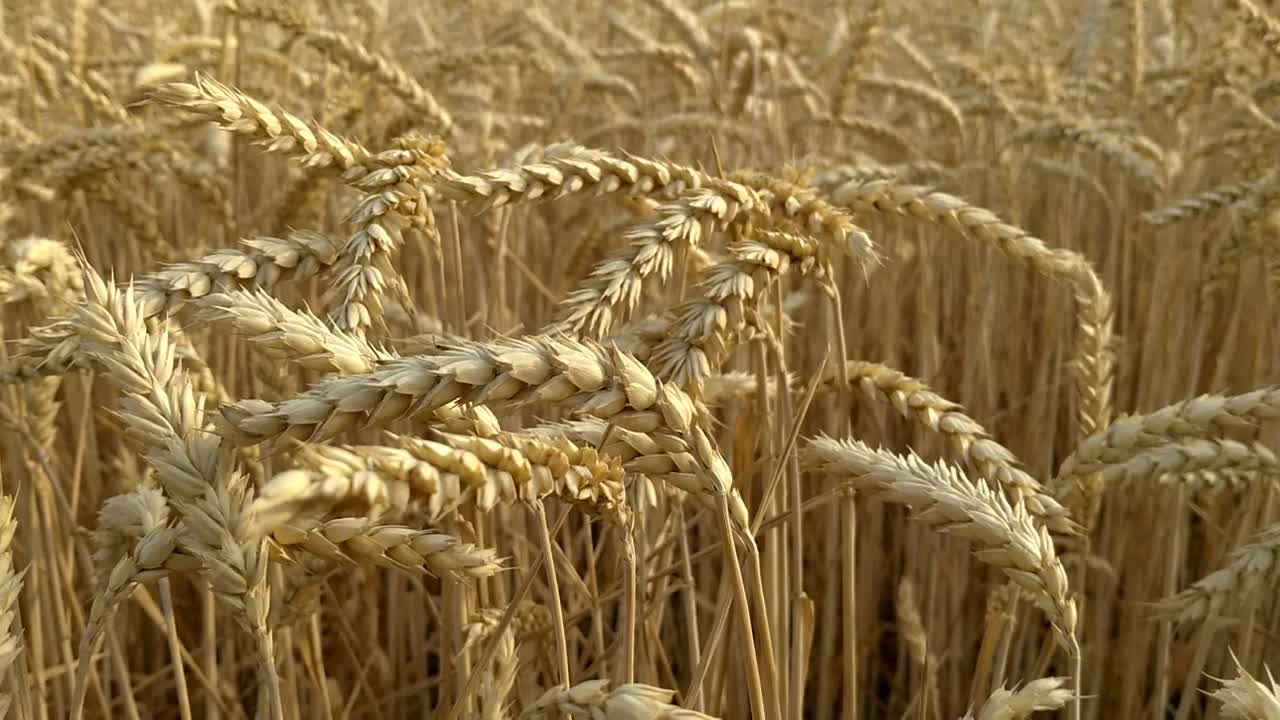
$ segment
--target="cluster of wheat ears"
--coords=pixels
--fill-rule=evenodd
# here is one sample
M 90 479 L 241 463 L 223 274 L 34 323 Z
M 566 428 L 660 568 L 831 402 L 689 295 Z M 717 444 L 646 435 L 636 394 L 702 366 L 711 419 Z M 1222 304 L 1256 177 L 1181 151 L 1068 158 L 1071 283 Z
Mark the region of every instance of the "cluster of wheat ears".
M 1280 4 L 1263 0 L 807 0 L 467 1 L 8 0 L 0 8 L 0 713 L 25 718 L 267 718 L 915 719 L 1280 720 L 1280 600 L 1279 415 L 1280 187 Z

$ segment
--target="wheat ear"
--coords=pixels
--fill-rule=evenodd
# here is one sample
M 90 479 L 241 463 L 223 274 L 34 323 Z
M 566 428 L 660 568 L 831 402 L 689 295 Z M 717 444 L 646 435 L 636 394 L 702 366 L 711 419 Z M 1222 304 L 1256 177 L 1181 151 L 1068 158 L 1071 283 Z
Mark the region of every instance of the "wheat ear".
M 1261 423 L 1280 416 L 1280 388 L 1269 387 L 1234 396 L 1203 395 L 1169 405 L 1151 413 L 1124 416 L 1084 439 L 1074 451 L 1063 460 L 1059 467 L 1056 483 L 1064 484 L 1071 479 L 1100 471 L 1107 466 L 1126 462 L 1145 451 L 1179 439 L 1217 437 L 1230 430 L 1255 428 Z
M 432 185 L 444 195 L 474 210 L 496 209 L 508 205 L 553 200 L 576 195 L 603 195 L 617 193 L 639 196 L 659 195 L 672 196 L 707 185 L 712 179 L 704 173 L 684 165 L 627 154 L 621 156 L 571 143 L 558 143 L 534 149 L 537 160 L 512 167 L 465 174 L 446 168 L 432 179 Z
M 576 445 L 564 439 L 503 432 L 488 438 L 439 432 L 437 441 L 408 437 L 388 437 L 391 446 L 304 446 L 295 459 L 296 469 L 277 474 L 263 488 L 255 503 L 255 514 L 266 530 L 307 515 L 360 513 L 373 519 L 388 511 L 400 514 L 424 514 L 434 521 L 471 499 L 482 512 L 490 512 L 498 503 L 533 502 L 553 494 L 621 523 L 626 519 L 621 463 L 603 459 L 591 448 Z
M 323 558 L 362 565 L 393 568 L 411 574 L 429 573 L 438 577 L 456 579 L 474 579 L 488 577 L 503 569 L 494 551 L 459 541 L 456 537 L 426 529 L 393 525 L 379 525 L 365 518 L 334 518 L 322 522 L 308 521 L 279 525 L 272 530 L 272 537 L 281 547 L 301 549 Z
M 648 685 L 634 683 L 622 685 L 609 691 L 609 680 L 592 680 L 569 687 L 557 687 L 549 689 L 524 709 L 519 718 L 531 720 L 553 717 L 558 713 L 585 720 L 629 720 L 643 718 L 655 720 L 711 720 L 711 716 L 670 704 L 675 692 Z
M 566 332 L 584 332 L 599 337 L 608 333 L 617 317 L 631 312 L 638 305 L 646 280 L 655 276 L 661 283 L 671 276 L 678 254 L 696 247 L 713 232 L 725 229 L 747 211 L 761 207 L 758 195 L 745 186 L 734 183 L 720 182 L 714 187 L 704 187 L 689 191 L 673 201 L 658 206 L 656 219 L 635 225 L 624 233 L 628 248 L 613 255 L 597 265 L 582 286 L 570 293 L 563 302 L 557 323 L 548 330 Z
M 131 290 L 143 320 L 174 312 L 186 302 L 199 301 L 218 290 L 249 286 L 270 289 L 283 280 L 297 281 L 312 276 L 333 263 L 337 248 L 332 238 L 319 233 L 296 232 L 284 238 L 258 237 L 242 241 L 247 249 L 224 249 L 213 252 L 194 262 L 171 264 L 162 270 L 135 280 Z M 30 336 L 20 341 L 12 366 L 0 373 L 0 380 L 9 382 L 44 375 L 66 373 L 79 356 L 80 339 L 73 316 L 59 316 L 42 326 L 30 330 Z
M 159 489 L 144 486 L 130 493 L 109 498 L 100 509 L 98 527 L 95 531 L 93 560 L 98 574 L 96 591 L 80 642 L 75 682 L 78 692 L 87 683 L 91 660 L 118 606 L 128 599 L 137 586 L 167 577 L 170 573 L 197 572 L 203 565 L 198 558 L 178 550 L 184 528 L 171 522 L 168 503 Z
M 1161 615 L 1175 617 L 1181 621 L 1192 621 L 1223 613 L 1262 583 L 1274 583 L 1280 573 L 1280 523 L 1261 530 L 1251 542 L 1232 551 L 1223 567 L 1204 577 L 1185 590 L 1161 600 L 1156 606 Z
M 368 162 L 374 169 L 352 183 L 366 194 L 354 207 L 348 218 L 352 233 L 335 258 L 333 270 L 336 282 L 328 294 L 330 303 L 329 316 L 339 329 L 362 333 L 382 311 L 381 295 L 387 287 L 392 287 L 404 308 L 413 309 L 412 301 L 404 281 L 395 263 L 397 251 L 402 243 L 402 227 L 407 224 L 421 231 L 439 243 L 435 220 L 424 189 L 427 179 L 448 165 L 444 143 L 437 138 L 412 135 L 399 140 L 400 147 L 371 157 Z
M 1161 208 L 1143 213 L 1141 219 L 1149 225 L 1160 226 L 1201 217 L 1217 210 L 1244 202 L 1259 192 L 1264 186 L 1264 181 L 1251 181 L 1232 183 L 1219 186 Z
M 414 417 L 454 403 L 518 406 L 542 401 L 560 405 L 576 413 L 614 419 L 621 425 L 646 433 L 667 424 L 682 432 L 693 427 L 695 418 L 707 418 L 707 411 L 675 386 L 660 386 L 650 371 L 629 355 L 607 349 L 598 344 L 548 336 L 532 336 L 490 342 L 458 341 L 439 353 L 400 358 L 370 373 L 325 380 L 295 398 L 274 404 L 257 401 L 245 401 L 223 408 L 227 434 L 242 444 L 255 444 L 287 434 L 302 439 L 324 439 L 349 429 L 377 427 L 404 417 Z
M 1255 678 L 1243 668 L 1233 654 L 1237 670 L 1237 678 L 1223 680 L 1223 686 L 1210 695 L 1222 705 L 1223 717 L 1229 720 L 1275 720 L 1280 717 L 1280 686 L 1268 671 L 1269 684 Z
M 252 491 L 245 476 L 232 466 L 229 454 L 206 425 L 202 403 L 196 397 L 187 373 L 176 366 L 174 341 L 166 332 L 149 332 L 144 321 L 144 310 L 130 288 L 121 290 L 86 267 L 85 276 L 86 303 L 78 309 L 78 330 L 90 357 L 125 393 L 120 415 L 126 426 L 125 436 L 147 448 L 146 459 L 157 471 L 157 478 L 189 530 L 180 537 L 184 550 L 200 560 L 212 591 L 237 611 L 236 615 L 258 642 L 260 676 L 271 697 L 272 718 L 280 720 L 282 715 L 271 631 L 267 624 L 269 592 L 264 540 L 250 513 Z M 83 683 L 76 694 L 76 715 L 83 706 Z
M 1065 678 L 1050 677 L 1034 680 L 1015 690 L 1002 688 L 995 690 L 975 715 L 971 712 L 966 713 L 963 720 L 1022 720 L 1037 712 L 1059 710 L 1074 698 L 1072 691 L 1063 687 Z
M 1077 616 L 1075 600 L 1070 597 L 1066 573 L 1045 527 L 1036 529 L 1022 504 L 1011 506 L 1004 496 L 967 479 L 959 469 L 940 462 L 931 466 L 913 454 L 904 457 L 871 448 L 856 440 L 839 441 L 824 437 L 811 441 L 804 454 L 805 461 L 815 470 L 849 476 L 856 491 L 872 493 L 888 502 L 911 505 L 918 518 L 944 532 L 952 532 L 977 542 L 976 557 L 1003 570 L 1013 581 L 1028 592 L 1053 625 L 1059 642 L 1066 648 L 1073 648 Z
M 156 86 L 149 95 L 150 102 L 180 109 L 206 118 L 227 130 L 262 142 L 266 151 L 298 156 L 305 167 L 317 169 L 331 167 L 340 172 L 356 169 L 356 178 L 365 174 L 359 166 L 369 158 L 369 152 L 357 143 L 343 139 L 314 123 L 308 123 L 283 110 L 273 110 L 260 101 L 197 72 L 193 83 L 170 83 Z
M 1044 242 L 1022 229 L 1005 222 L 989 210 L 972 205 L 958 198 L 921 186 L 900 185 L 892 181 L 848 182 L 830 192 L 833 202 L 850 206 L 855 210 L 885 212 L 908 215 L 948 227 L 993 244 L 1004 253 L 1026 262 L 1040 274 L 1069 284 L 1074 292 L 1077 305 L 1077 343 L 1073 357 L 1077 404 L 1077 426 L 1082 437 L 1096 432 L 1110 422 L 1115 379 L 1113 341 L 1113 311 L 1111 297 L 1098 275 L 1083 256 L 1073 251 L 1049 248 Z M 1092 524 L 1102 490 L 1096 479 L 1090 479 L 1083 500 L 1086 524 Z

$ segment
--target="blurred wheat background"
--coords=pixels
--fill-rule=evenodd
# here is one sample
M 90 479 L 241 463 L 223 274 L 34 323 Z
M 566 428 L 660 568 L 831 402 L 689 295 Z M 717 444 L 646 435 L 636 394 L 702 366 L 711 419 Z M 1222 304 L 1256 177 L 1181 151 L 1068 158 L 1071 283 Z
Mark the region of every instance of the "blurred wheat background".
M 1028 717 L 1280 720 L 1280 634 L 1275 305 L 1280 283 L 1280 7 L 1265 0 L 802 0 L 320 1 L 4 0 L 0 33 L 0 715 L 21 718 L 488 718 L 1014 719 Z

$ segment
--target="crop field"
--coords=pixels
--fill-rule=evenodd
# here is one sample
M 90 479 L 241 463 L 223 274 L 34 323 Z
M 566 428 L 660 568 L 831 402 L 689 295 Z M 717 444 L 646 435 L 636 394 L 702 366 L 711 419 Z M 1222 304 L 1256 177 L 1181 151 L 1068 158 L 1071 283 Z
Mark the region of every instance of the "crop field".
M 1280 0 L 416 0 L 5 0 L 0 5 L 0 719 L 705 720 L 1280 720 L 1280 462 L 1280 45 Z

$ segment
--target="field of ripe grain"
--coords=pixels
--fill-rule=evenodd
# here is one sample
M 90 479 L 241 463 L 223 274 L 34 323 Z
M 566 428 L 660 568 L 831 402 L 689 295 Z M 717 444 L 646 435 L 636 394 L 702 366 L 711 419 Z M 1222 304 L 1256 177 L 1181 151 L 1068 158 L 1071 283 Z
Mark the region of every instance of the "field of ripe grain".
M 1280 720 L 1280 497 L 1280 169 L 1280 3 L 1275 0 L 625 0 L 182 0 L 7 0 L 0 4 L 0 719 L 725 720 Z

